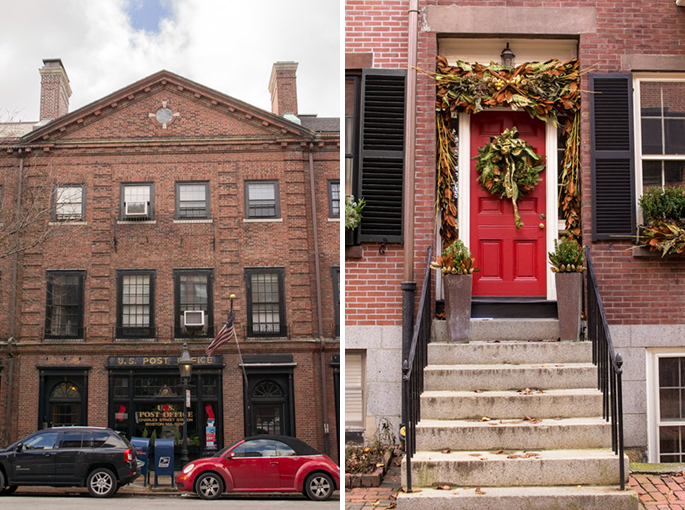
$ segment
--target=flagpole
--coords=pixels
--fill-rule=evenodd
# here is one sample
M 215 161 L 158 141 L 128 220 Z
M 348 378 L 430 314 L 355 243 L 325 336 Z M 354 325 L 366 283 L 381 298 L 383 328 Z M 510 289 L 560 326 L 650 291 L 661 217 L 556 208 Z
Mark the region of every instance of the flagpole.
M 243 375 L 245 386 L 245 390 L 244 394 L 246 395 L 249 387 L 246 373 L 241 351 L 237 336 L 235 326 L 233 329 L 233 334 L 237 349 L 239 358 L 239 365 L 241 369 Z M 235 294 L 230 294 L 231 305 L 230 310 L 230 314 L 233 314 L 234 308 L 234 301 L 236 298 Z

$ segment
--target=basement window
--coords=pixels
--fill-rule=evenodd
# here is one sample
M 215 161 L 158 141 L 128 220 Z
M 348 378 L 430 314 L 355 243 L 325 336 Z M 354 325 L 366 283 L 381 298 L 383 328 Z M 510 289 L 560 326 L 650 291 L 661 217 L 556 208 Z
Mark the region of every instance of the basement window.
M 658 391 L 656 411 L 657 419 L 657 441 L 658 463 L 680 463 L 685 461 L 685 357 L 670 354 L 657 356 L 657 369 Z

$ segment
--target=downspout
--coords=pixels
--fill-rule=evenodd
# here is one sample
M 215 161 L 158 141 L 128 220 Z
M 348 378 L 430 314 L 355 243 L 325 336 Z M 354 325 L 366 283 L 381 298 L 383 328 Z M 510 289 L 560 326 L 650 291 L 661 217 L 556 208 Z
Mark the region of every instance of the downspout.
M 12 284 L 10 311 L 10 337 L 7 341 L 9 362 L 7 381 L 7 392 L 6 407 L 5 430 L 4 434 L 5 446 L 9 445 L 10 420 L 11 416 L 13 384 L 14 360 L 13 345 L 16 333 L 17 295 L 18 271 L 18 258 L 19 230 L 17 229 L 15 233 L 15 241 L 16 245 L 13 257 Z M 18 151 L 20 158 L 19 165 L 17 203 L 17 217 L 19 218 L 21 214 L 23 183 L 24 155 L 23 149 L 19 147 Z
M 404 255 L 403 268 L 403 279 L 401 286 L 403 294 L 402 313 L 402 357 L 403 361 L 407 358 L 413 334 L 414 324 L 414 307 L 416 284 L 414 280 L 414 224 L 415 178 L 416 84 L 417 47 L 418 43 L 418 0 L 409 0 L 408 23 L 408 51 L 405 120 L 405 148 L 403 222 Z M 408 418 L 403 404 L 402 409 L 402 423 L 406 424 Z
M 321 345 L 320 354 L 322 403 L 325 453 L 330 457 L 330 435 L 328 417 L 326 382 L 325 376 L 326 372 L 325 352 L 326 348 L 326 343 L 323 331 L 323 322 L 322 311 L 320 261 L 318 235 L 318 221 L 316 203 L 313 154 L 313 143 L 310 141 L 309 150 L 309 165 L 311 204 L 311 211 L 312 215 L 315 267 L 317 310 L 318 334 Z

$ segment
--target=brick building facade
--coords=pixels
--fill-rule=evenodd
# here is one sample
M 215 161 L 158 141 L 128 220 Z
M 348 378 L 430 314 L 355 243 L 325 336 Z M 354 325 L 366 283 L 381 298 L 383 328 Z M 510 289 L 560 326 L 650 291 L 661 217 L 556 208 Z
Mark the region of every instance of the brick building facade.
M 294 62 L 274 63 L 270 88 L 277 100 L 273 114 L 163 70 L 68 114 L 69 78 L 60 60 L 47 60 L 42 68 L 41 121 L 19 137 L 15 129 L 0 139 L 0 186 L 3 196 L 1 222 L 34 202 L 29 195 L 42 196 L 39 219 L 20 232 L 20 238 L 29 241 L 49 233 L 46 239 L 20 253 L 0 258 L 0 368 L 0 444 L 10 443 L 37 428 L 53 424 L 85 424 L 111 427 L 132 436 L 179 438 L 182 399 L 177 361 L 185 341 L 196 362 L 192 378 L 189 435 L 198 452 L 212 447 L 206 428 L 213 418 L 218 449 L 248 434 L 275 433 L 297 436 L 337 459 L 339 396 L 339 120 L 298 114 Z M 203 352 L 234 309 L 236 336 L 208 357 Z M 184 311 L 202 310 L 203 327 L 194 333 L 185 328 Z
M 443 54 L 452 65 L 457 60 L 485 63 L 498 62 L 507 42 L 515 55 L 515 65 L 555 58 L 563 62 L 577 57 L 582 71 L 581 148 L 582 243 L 590 248 L 614 343 L 624 358 L 624 379 L 626 444 L 652 461 L 681 459 L 682 451 L 660 441 L 683 433 L 682 414 L 672 412 L 670 393 L 683 386 L 683 379 L 672 371 L 685 357 L 685 322 L 681 313 L 685 294 L 683 258 L 659 258 L 635 249 L 636 227 L 641 221 L 639 198 L 648 187 L 685 184 L 682 142 L 685 130 L 676 126 L 682 116 L 679 100 L 685 90 L 685 50 L 675 42 L 685 36 L 685 9 L 670 2 L 644 0 L 625 3 L 586 1 L 569 2 L 463 1 L 421 0 L 418 5 L 417 61 L 408 63 L 412 36 L 409 23 L 412 11 L 410 0 L 377 2 L 346 0 L 347 127 L 355 132 L 357 142 L 365 136 L 363 110 L 376 80 L 397 79 L 403 92 L 407 83 L 407 64 L 430 72 L 436 69 L 436 57 Z M 402 287 L 406 266 L 402 256 L 407 234 L 385 243 L 366 228 L 363 221 L 346 248 L 346 326 L 347 386 L 354 414 L 347 417 L 346 431 L 372 434 L 384 419 L 399 425 L 402 346 Z M 419 72 L 416 83 L 416 111 L 401 111 L 415 119 L 414 152 L 415 164 L 408 169 L 415 179 L 411 254 L 418 298 L 428 247 L 441 245 L 436 229 L 436 90 L 433 78 Z M 381 207 L 371 188 L 364 189 L 364 147 L 347 145 L 346 194 L 365 197 L 370 218 Z M 599 109 L 592 101 L 609 97 L 609 92 L 599 93 L 602 84 L 621 84 L 620 106 L 609 114 L 609 144 L 625 133 L 626 146 L 604 148 L 596 146 Z M 468 140 L 471 132 L 469 116 L 461 115 L 454 121 L 460 142 Z M 550 241 L 563 233 L 563 222 L 550 221 L 545 253 L 551 251 Z M 465 168 L 474 154 L 466 142 L 459 144 L 459 166 Z M 404 145 L 399 146 L 400 160 L 392 170 L 406 180 Z M 469 209 L 459 209 L 460 238 L 469 228 Z M 556 291 L 547 270 L 547 290 L 541 299 L 555 301 Z M 547 147 L 555 147 L 556 132 L 549 131 Z M 441 300 L 441 284 L 437 281 L 434 299 Z M 661 102 L 655 107 L 651 98 L 656 94 Z M 401 213 L 393 220 L 403 227 Z M 661 108 L 660 116 L 648 109 Z

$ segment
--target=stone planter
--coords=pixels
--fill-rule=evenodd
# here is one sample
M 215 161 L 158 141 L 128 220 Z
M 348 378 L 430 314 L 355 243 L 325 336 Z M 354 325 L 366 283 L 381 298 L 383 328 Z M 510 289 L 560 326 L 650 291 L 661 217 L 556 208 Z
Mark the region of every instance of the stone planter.
M 555 274 L 557 293 L 557 308 L 559 323 L 560 340 L 578 341 L 580 333 L 582 301 L 582 294 L 583 278 L 582 273 L 574 272 L 559 272 Z
M 445 300 L 445 311 L 448 335 L 448 340 L 454 342 L 464 341 L 468 340 L 471 313 L 472 281 L 472 275 L 458 275 L 448 274 L 443 276 Z

